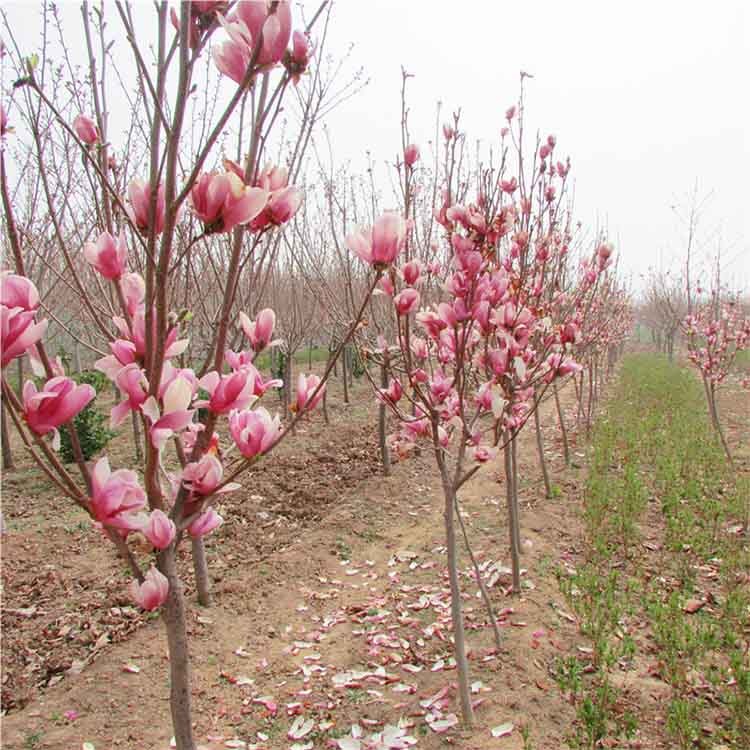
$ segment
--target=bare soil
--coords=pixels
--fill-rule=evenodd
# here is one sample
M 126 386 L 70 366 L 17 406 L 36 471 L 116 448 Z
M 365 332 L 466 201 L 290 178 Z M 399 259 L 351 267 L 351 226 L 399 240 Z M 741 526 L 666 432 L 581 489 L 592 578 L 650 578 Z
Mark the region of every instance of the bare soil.
M 511 596 L 504 566 L 509 565 L 503 476 L 500 462 L 484 468 L 460 495 L 463 516 L 500 617 L 504 648 L 498 653 L 466 554 L 462 556 L 466 620 L 477 709 L 475 729 L 434 733 L 424 718 L 458 713 L 452 664 L 441 494 L 430 453 L 394 465 L 391 477 L 383 477 L 377 458 L 375 406 L 366 387 L 355 387 L 351 406 L 344 406 L 335 380 L 329 397 L 330 427 L 318 415 L 243 481 L 243 490 L 223 497 L 219 509 L 227 522 L 206 541 L 216 605 L 204 610 L 195 601 L 187 550 L 182 558 L 189 608 L 196 738 L 204 748 L 240 747 L 289 748 L 296 742 L 286 734 L 298 714 L 315 720 L 314 730 L 299 743 L 327 749 L 356 722 L 369 734 L 403 718 L 421 748 L 524 748 L 523 726 L 534 748 L 560 748 L 576 714 L 550 675 L 557 658 L 587 646 L 559 591 L 554 568 L 573 562 L 581 547 L 580 504 L 585 468 L 584 449 L 573 445 L 573 466 L 565 468 L 552 401 L 543 404 L 542 417 L 555 498 L 545 499 L 531 425 L 525 431 L 520 448 L 524 594 Z M 76 750 L 88 741 L 97 748 L 167 749 L 170 742 L 167 649 L 159 617 L 138 612 L 129 602 L 127 570 L 82 514 L 57 495 L 14 443 L 18 469 L 3 480 L 3 512 L 8 532 L 3 537 L 2 746 L 12 750 L 35 748 Z M 740 412 L 750 401 L 726 403 L 729 439 L 747 450 L 749 429 Z M 655 676 L 635 685 L 631 700 L 647 704 L 664 686 Z M 656 719 L 628 745 L 641 748 L 664 747 Z M 133 447 L 125 430 L 109 451 L 113 466 L 126 464 Z M 570 426 L 574 422 L 572 386 L 562 392 Z M 507 737 L 492 737 L 491 728 L 510 722 L 514 728 Z

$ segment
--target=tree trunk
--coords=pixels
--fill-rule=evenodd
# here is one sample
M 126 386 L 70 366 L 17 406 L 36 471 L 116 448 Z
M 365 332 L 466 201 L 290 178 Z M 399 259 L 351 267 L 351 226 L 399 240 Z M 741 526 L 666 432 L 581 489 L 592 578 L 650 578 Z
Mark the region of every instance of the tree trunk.
M 566 466 L 570 466 L 570 453 L 567 434 L 567 430 L 565 424 L 564 415 L 562 410 L 556 383 L 553 382 L 553 389 L 557 412 L 559 422 L 562 436 L 564 456 Z
M 447 561 L 451 593 L 451 613 L 455 655 L 458 677 L 458 684 L 463 722 L 467 728 L 473 727 L 473 710 L 469 682 L 469 669 L 467 660 L 460 587 L 458 573 L 456 542 L 453 516 L 455 500 L 455 492 L 449 477 L 441 447 L 437 444 L 436 425 L 433 425 L 433 432 L 436 458 L 440 471 L 444 494 L 444 514 L 447 554 Z
M 722 428 L 720 422 L 716 400 L 716 395 L 715 386 L 712 382 L 710 386 L 711 400 L 711 407 L 714 427 L 720 439 L 723 448 L 729 462 L 733 464 L 733 458 Z
M 513 587 L 513 593 L 520 593 L 520 546 L 518 542 L 520 534 L 515 533 L 518 522 L 518 513 L 513 475 L 513 466 L 512 443 L 510 436 L 507 432 L 505 438 L 505 444 L 503 449 L 506 483 L 506 498 L 508 514 L 509 533 Z
M 380 452 L 384 475 L 389 477 L 391 468 L 390 458 L 390 454 L 387 442 L 387 408 L 385 404 L 380 402 L 378 409 L 378 432 Z M 381 366 L 381 385 L 384 389 L 388 387 L 388 373 L 387 364 L 385 361 Z
M 143 461 L 143 452 L 141 434 L 140 423 L 139 418 L 135 411 L 131 411 L 132 426 L 135 451 L 135 459 L 138 465 L 142 467 Z
M 537 402 L 534 409 L 534 418 L 536 438 L 538 452 L 540 465 L 542 472 L 545 489 L 546 499 L 552 498 L 552 489 L 547 465 L 545 455 L 543 437 L 541 429 L 539 411 L 541 403 Z
M 211 583 L 203 538 L 200 537 L 192 539 L 192 554 L 197 596 L 200 604 L 205 607 L 210 607 L 212 603 Z
M 177 575 L 174 546 L 159 554 L 161 572 L 166 576 L 169 582 L 169 594 L 163 611 L 163 615 L 167 636 L 169 655 L 170 679 L 170 706 L 175 740 L 177 750 L 196 750 L 192 729 L 191 698 L 190 683 L 190 670 L 186 618 L 182 583 Z
M 0 415 L 2 446 L 2 466 L 4 471 L 13 471 L 15 468 L 10 441 L 10 437 L 5 409 L 5 402 L 0 400 Z
M 343 393 L 343 398 L 344 404 L 349 405 L 349 386 L 348 373 L 347 369 L 348 365 L 346 353 L 347 350 L 345 346 L 341 357 L 342 371 Z

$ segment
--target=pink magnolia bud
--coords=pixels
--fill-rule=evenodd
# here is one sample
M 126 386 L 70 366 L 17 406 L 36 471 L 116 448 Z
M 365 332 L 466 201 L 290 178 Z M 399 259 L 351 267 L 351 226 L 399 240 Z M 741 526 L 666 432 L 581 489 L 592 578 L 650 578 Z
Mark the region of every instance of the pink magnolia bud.
M 265 166 L 263 170 L 258 176 L 256 182 L 256 186 L 260 187 L 270 192 L 275 192 L 287 187 L 288 183 L 288 171 L 285 167 L 275 166 L 269 163 Z
M 128 311 L 131 316 L 135 315 L 140 305 L 142 304 L 145 297 L 145 282 L 139 274 L 135 273 L 124 274 L 121 280 L 121 286 Z
M 128 251 L 123 231 L 116 240 L 110 233 L 105 232 L 100 235 L 96 243 L 87 242 L 84 246 L 84 257 L 104 278 L 113 281 L 121 278 L 126 269 Z
M 419 292 L 412 288 L 406 288 L 394 298 L 394 303 L 398 316 L 406 316 L 411 312 L 419 305 L 420 297 Z
M 516 177 L 513 177 L 509 180 L 501 180 L 501 188 L 505 193 L 509 194 L 513 194 L 518 187 L 518 183 Z
M 223 518 L 210 506 L 198 516 L 188 527 L 188 532 L 191 537 L 196 538 L 202 537 L 210 533 L 223 524 Z
M 151 187 L 148 182 L 141 180 L 132 180 L 128 187 L 129 204 L 127 208 L 128 216 L 141 233 L 148 234 L 149 230 L 149 211 L 151 196 Z M 165 216 L 165 206 L 164 187 L 161 183 L 157 189 L 157 197 L 155 211 L 155 231 L 158 235 L 163 231 Z
M 234 7 L 237 18 L 245 24 L 252 39 L 257 39 L 262 30 L 263 40 L 263 45 L 258 58 L 258 64 L 263 65 L 273 64 L 282 61 L 291 36 L 292 18 L 289 0 L 281 0 L 277 3 L 275 13 L 269 14 L 271 4 L 266 0 L 240 0 Z
M 246 186 L 240 177 L 233 171 L 222 174 L 214 173 L 202 174 L 196 182 L 191 191 L 190 198 L 195 215 L 203 222 L 206 233 L 229 232 L 237 225 L 248 223 L 257 217 L 265 207 L 268 197 L 267 192 L 259 188 Z
M 253 350 L 257 353 L 261 351 L 270 345 L 276 321 L 276 317 L 274 311 L 269 308 L 265 308 L 258 313 L 254 321 L 251 321 L 244 313 L 240 312 L 239 316 L 240 324 L 245 335 L 248 339 Z
M 131 584 L 130 592 L 133 599 L 138 606 L 147 611 L 152 611 L 162 606 L 168 597 L 169 589 L 168 579 L 158 570 L 152 566 L 146 575 L 144 580 L 140 585 L 135 579 Z
M 443 135 L 446 141 L 450 141 L 451 139 L 455 137 L 456 133 L 455 129 L 449 124 L 445 123 L 442 128 Z
M 73 121 L 73 127 L 76 134 L 81 141 L 90 146 L 96 144 L 100 139 L 98 128 L 92 120 L 80 113 Z
M 198 495 L 207 496 L 217 492 L 217 488 L 223 479 L 223 467 L 221 462 L 214 454 L 207 453 L 198 461 L 187 464 L 183 470 L 182 479 L 184 486 L 189 490 Z M 233 483 L 227 483 L 218 492 L 224 493 L 238 489 L 240 485 Z
M 548 155 L 549 155 L 551 150 L 547 144 L 543 144 L 540 148 L 539 151 L 539 155 L 542 160 L 546 159 Z
M 137 530 L 143 525 L 142 517 L 133 514 L 145 506 L 146 498 L 145 493 L 138 483 L 137 475 L 133 471 L 123 469 L 112 472 L 107 458 L 103 457 L 97 461 L 91 474 L 92 486 L 90 501 L 91 512 L 100 523 L 117 528 L 128 530 Z
M 505 115 L 506 120 L 510 121 L 515 117 L 516 111 L 516 107 L 517 106 L 513 105 L 506 110 Z
M 220 375 L 215 369 L 200 379 L 199 385 L 210 394 L 210 400 L 196 402 L 197 407 L 207 407 L 215 414 L 227 414 L 234 409 L 242 409 L 248 407 L 255 399 L 253 395 L 254 381 L 246 370 L 239 370 L 227 375 Z
M 26 381 L 23 388 L 24 418 L 30 429 L 38 435 L 43 435 L 55 430 L 61 425 L 69 421 L 79 413 L 96 395 L 94 388 L 89 384 L 76 385 L 72 379 L 65 377 L 54 377 L 46 382 L 42 391 L 37 391 L 36 385 L 31 381 Z
M 386 212 L 377 219 L 371 230 L 360 231 L 347 237 L 347 244 L 352 251 L 365 262 L 378 269 L 385 269 L 395 260 L 403 246 L 406 235 L 407 224 L 400 215 L 394 212 Z
M 253 410 L 233 411 L 229 416 L 230 433 L 241 454 L 246 458 L 253 458 L 266 452 L 275 444 L 282 430 L 278 416 L 272 418 L 265 408 L 260 407 Z
M 313 395 L 322 380 L 316 375 L 305 375 L 301 372 L 298 379 L 295 410 L 299 412 L 305 409 L 311 411 L 320 403 L 325 393 L 325 385 L 322 386 L 314 396 Z
M 509 128 L 507 127 L 503 127 L 500 131 L 501 138 L 506 138 L 509 132 Z
M 33 283 L 27 277 L 14 274 L 7 271 L 0 274 L 0 303 L 8 308 L 20 308 L 25 311 L 33 311 L 37 309 L 40 303 L 38 291 Z
M 141 532 L 156 549 L 165 549 L 170 545 L 176 534 L 176 528 L 173 522 L 163 511 L 156 509 L 151 512 L 147 521 L 141 529 Z
M 405 164 L 409 167 L 413 167 L 415 163 L 419 160 L 420 156 L 420 151 L 418 145 L 414 144 L 409 144 L 406 148 L 404 152 L 404 160 Z
M 547 138 L 547 144 L 550 150 L 550 151 L 554 149 L 556 145 L 556 138 L 553 134 L 549 134 Z
M 299 31 L 295 31 L 292 36 L 293 45 L 292 50 L 286 61 L 287 68 L 295 84 L 298 83 L 301 76 L 307 69 L 311 55 L 311 49 L 309 37 L 304 33 Z
M 294 216 L 302 202 L 302 191 L 292 185 L 271 194 L 266 207 L 266 213 L 271 224 L 278 226 L 287 222 Z
M 415 286 L 419 280 L 421 271 L 421 266 L 419 261 L 414 260 L 404 265 L 401 272 L 403 278 L 406 284 L 410 286 Z

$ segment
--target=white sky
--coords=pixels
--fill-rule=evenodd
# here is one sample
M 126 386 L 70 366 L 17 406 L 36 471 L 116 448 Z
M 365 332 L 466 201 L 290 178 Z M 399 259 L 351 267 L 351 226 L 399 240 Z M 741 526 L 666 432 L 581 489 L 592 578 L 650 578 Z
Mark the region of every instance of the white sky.
M 436 101 L 442 101 L 445 118 L 460 106 L 464 129 L 472 139 L 496 140 L 506 108 L 517 100 L 520 69 L 534 75 L 526 84 L 527 128 L 557 135 L 559 156 L 570 154 L 576 183 L 577 216 L 587 224 L 605 224 L 622 254 L 622 266 L 636 278 L 651 265 L 666 267 L 680 260 L 685 231 L 671 207 L 689 208 L 689 195 L 697 179 L 700 197 L 712 194 L 700 219 L 699 234 L 706 257 L 714 255 L 721 239 L 725 277 L 735 288 L 750 287 L 750 214 L 747 183 L 750 172 L 750 13 L 746 0 L 649 0 L 528 0 L 524 2 L 421 0 L 337 0 L 329 52 L 344 51 L 353 43 L 352 62 L 363 66 L 371 83 L 360 93 L 340 106 L 328 119 L 336 156 L 362 170 L 367 150 L 376 161 L 391 160 L 400 148 L 400 66 L 415 74 L 409 85 L 411 139 L 425 146 L 433 134 Z M 38 30 L 38 3 L 2 2 L 21 40 L 32 52 Z M 73 42 L 80 30 L 78 3 L 65 3 L 63 18 L 71 18 L 69 37 Z M 113 12 L 109 28 L 119 25 Z M 308 12 L 318 3 L 306 0 Z

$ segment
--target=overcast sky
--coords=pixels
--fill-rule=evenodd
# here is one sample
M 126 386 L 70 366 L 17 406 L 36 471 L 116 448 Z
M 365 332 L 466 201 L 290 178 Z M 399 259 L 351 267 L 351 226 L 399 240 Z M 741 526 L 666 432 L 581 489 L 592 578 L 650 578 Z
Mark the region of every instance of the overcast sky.
M 460 106 L 465 130 L 472 139 L 497 140 L 505 109 L 517 100 L 520 70 L 534 74 L 525 86 L 528 126 L 558 136 L 558 156 L 570 155 L 576 184 L 576 212 L 585 225 L 605 224 L 622 255 L 623 266 L 636 278 L 651 265 L 667 266 L 680 260 L 686 230 L 675 210 L 689 211 L 690 195 L 697 180 L 699 198 L 706 198 L 698 230 L 706 257 L 714 256 L 721 242 L 725 276 L 735 286 L 750 287 L 750 219 L 748 179 L 750 172 L 750 15 L 745 0 L 715 0 L 711 3 L 668 0 L 613 2 L 606 0 L 529 0 L 513 3 L 484 0 L 463 3 L 444 0 L 338 0 L 333 19 L 329 51 L 344 51 L 353 43 L 352 62 L 363 67 L 370 81 L 365 89 L 335 110 L 328 121 L 337 156 L 362 169 L 367 150 L 377 162 L 392 158 L 400 147 L 400 89 L 402 64 L 414 76 L 409 85 L 412 139 L 424 145 L 433 135 L 436 103 L 441 100 L 445 116 Z M 20 38 L 33 52 L 39 4 L 2 2 Z M 72 41 L 81 31 L 77 3 L 63 3 Z M 306 0 L 306 9 L 318 5 Z

